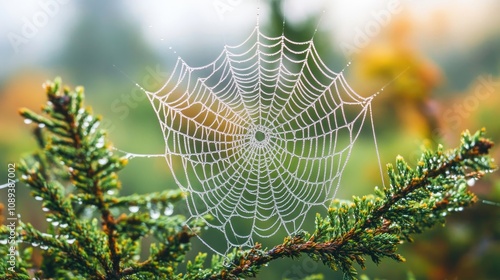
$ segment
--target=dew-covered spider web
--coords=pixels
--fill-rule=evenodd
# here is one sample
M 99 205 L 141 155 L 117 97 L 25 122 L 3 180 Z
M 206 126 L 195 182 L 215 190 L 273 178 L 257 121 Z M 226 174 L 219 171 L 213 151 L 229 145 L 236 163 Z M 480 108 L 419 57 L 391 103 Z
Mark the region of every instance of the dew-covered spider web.
M 180 57 L 167 81 L 157 92 L 145 91 L 156 113 L 165 141 L 165 159 L 179 187 L 187 193 L 187 207 L 192 219 L 203 219 L 208 225 L 224 234 L 229 248 L 252 246 L 256 238 L 263 239 L 273 236 L 280 230 L 291 236 L 300 230 L 308 211 L 315 206 L 327 207 L 339 188 L 343 172 L 349 159 L 353 145 L 360 136 L 362 128 L 368 124 L 373 129 L 371 102 L 376 94 L 365 98 L 357 94 L 347 83 L 343 73 L 330 70 L 320 58 L 312 40 L 304 42 L 294 42 L 283 35 L 275 37 L 266 36 L 257 26 L 243 43 L 232 46 L 226 45 L 220 55 L 210 64 L 200 67 L 191 67 Z M 208 214 L 213 219 L 205 219 Z

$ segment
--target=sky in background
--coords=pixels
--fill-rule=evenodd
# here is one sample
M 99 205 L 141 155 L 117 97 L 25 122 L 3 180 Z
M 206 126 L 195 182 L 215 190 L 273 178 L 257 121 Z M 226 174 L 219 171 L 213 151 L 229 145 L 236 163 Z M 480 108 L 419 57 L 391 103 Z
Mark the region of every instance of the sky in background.
M 324 1 L 320 0 L 308 1 L 291 0 L 284 3 L 284 12 L 292 23 L 302 21 L 309 16 L 324 10 L 324 14 L 318 23 L 318 29 L 330 31 L 336 43 L 343 42 L 352 43 L 357 29 L 363 29 L 369 20 L 374 18 L 373 12 L 387 8 L 387 3 L 396 2 L 404 7 L 402 12 L 414 18 L 419 35 L 416 43 L 424 46 L 427 51 L 436 55 L 448 52 L 450 48 L 462 52 L 492 32 L 498 19 L 495 15 L 499 5 L 495 0 L 473 1 L 469 0 L 415 1 Z M 192 52 L 196 53 L 208 48 L 220 48 L 225 44 L 236 44 L 246 37 L 256 24 L 258 1 L 197 0 L 183 1 L 166 1 L 149 0 L 145 1 L 128 1 L 122 6 L 126 13 L 130 14 L 147 42 L 160 53 L 169 53 L 169 46 L 188 61 Z M 80 11 L 73 0 L 27 0 L 25 1 L 0 1 L 0 60 L 2 64 L 0 71 L 0 78 L 4 79 L 10 74 L 24 67 L 44 67 L 65 43 L 72 26 L 78 19 Z M 26 40 L 17 46 L 13 42 L 16 35 L 23 36 Z M 264 20 L 268 11 L 266 6 L 262 5 L 261 13 Z M 208 62 L 214 57 L 208 57 L 198 63 Z M 196 43 L 192 44 L 195 37 Z M 30 26 L 34 26 L 34 32 Z

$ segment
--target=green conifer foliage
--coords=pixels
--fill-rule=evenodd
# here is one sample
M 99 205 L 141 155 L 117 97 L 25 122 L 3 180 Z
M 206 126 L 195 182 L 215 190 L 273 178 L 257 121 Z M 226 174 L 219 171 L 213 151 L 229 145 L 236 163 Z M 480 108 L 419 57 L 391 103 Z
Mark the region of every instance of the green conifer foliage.
M 262 267 L 279 258 L 296 258 L 304 254 L 335 270 L 341 270 L 347 279 L 356 279 L 357 273 L 356 264 L 363 268 L 367 258 L 378 264 L 383 258 L 405 261 L 396 251 L 399 245 L 436 224 L 444 224 L 446 215 L 457 212 L 474 203 L 478 199 L 468 188 L 467 181 L 479 179 L 496 168 L 488 154 L 493 144 L 485 136 L 484 129 L 473 134 L 466 132 L 461 135 L 462 142 L 458 148 L 445 151 L 441 146 L 435 151 L 424 151 L 416 167 L 411 167 L 399 156 L 394 165 L 388 165 L 389 186 L 375 189 L 374 193 L 347 201 L 333 200 L 326 216 L 316 215 L 316 230 L 286 237 L 283 242 L 269 249 L 257 244 L 251 249 L 235 249 L 225 257 L 216 256 L 206 265 L 207 253 L 200 253 L 192 260 L 186 260 L 185 255 L 190 249 L 190 240 L 205 227 L 201 221 L 193 221 L 186 225 L 186 218 L 180 215 L 156 215 L 155 212 L 182 202 L 186 196 L 180 191 L 168 191 L 139 195 L 119 196 L 120 183 L 116 174 L 125 167 L 127 160 L 116 155 L 112 150 L 103 130 L 99 128 L 100 118 L 93 115 L 90 109 L 84 106 L 84 92 L 82 86 L 72 90 L 61 87 L 61 79 L 44 84 L 48 100 L 41 115 L 22 108 L 20 114 L 38 125 L 34 134 L 41 148 L 31 155 L 21 159 L 18 165 L 23 181 L 29 188 L 34 199 L 42 201 L 42 210 L 50 227 L 45 233 L 28 223 L 20 222 L 17 231 L 18 237 L 16 266 L 14 271 L 8 269 L 7 262 L 8 245 L 0 244 L 0 279 L 162 279 L 239 279 L 256 276 Z M 154 237 L 146 260 L 140 260 L 141 240 L 150 236 Z M 37 267 L 31 262 L 32 247 L 43 249 L 42 265 Z M 0 228 L 0 240 L 6 240 L 10 230 L 3 224 Z M 186 272 L 180 273 L 177 265 L 186 261 Z M 321 279 L 321 275 L 313 275 L 308 279 Z

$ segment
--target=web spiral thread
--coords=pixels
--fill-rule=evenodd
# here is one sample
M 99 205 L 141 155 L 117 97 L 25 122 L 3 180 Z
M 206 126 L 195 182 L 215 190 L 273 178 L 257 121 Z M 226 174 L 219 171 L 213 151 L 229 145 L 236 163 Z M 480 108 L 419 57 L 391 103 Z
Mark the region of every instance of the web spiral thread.
M 162 88 L 155 92 L 146 92 L 159 120 L 166 144 L 165 157 L 178 185 L 188 193 L 188 208 L 192 218 L 202 218 L 209 214 L 214 219 L 206 220 L 208 225 L 221 231 L 225 236 L 229 247 L 252 245 L 255 237 L 267 238 L 284 229 L 288 235 L 298 233 L 309 209 L 316 205 L 326 206 L 338 190 L 342 175 L 354 144 L 368 116 L 371 121 L 371 97 L 365 98 L 359 95 L 347 84 L 342 71 L 337 73 L 329 69 L 321 59 L 312 41 L 296 42 L 289 40 L 286 36 L 268 37 L 257 27 L 241 45 L 227 46 L 215 61 L 202 67 L 192 67 L 179 57 L 171 76 Z

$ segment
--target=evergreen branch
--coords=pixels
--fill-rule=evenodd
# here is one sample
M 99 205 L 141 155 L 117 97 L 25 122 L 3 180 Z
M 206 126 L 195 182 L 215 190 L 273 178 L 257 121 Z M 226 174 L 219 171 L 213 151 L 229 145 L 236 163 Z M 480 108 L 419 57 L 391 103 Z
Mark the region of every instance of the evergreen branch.
M 328 211 L 328 215 L 325 219 L 318 215 L 316 219 L 316 231 L 312 234 L 305 233 L 285 239 L 284 243 L 276 246 L 269 250 L 262 250 L 259 244 L 250 250 L 233 252 L 229 257 L 231 261 L 212 270 L 188 273 L 187 280 L 194 275 L 200 279 L 237 279 L 244 276 L 254 277 L 261 267 L 276 259 L 286 257 L 295 258 L 305 253 L 315 260 L 319 260 L 335 270 L 339 269 L 350 278 L 354 278 L 357 273 L 353 261 L 364 267 L 365 260 L 363 256 L 369 256 L 375 263 L 379 263 L 382 258 L 387 257 L 399 261 L 404 261 L 403 257 L 396 253 L 397 246 L 410 238 L 411 234 L 418 233 L 439 223 L 444 223 L 444 217 L 450 212 L 459 211 L 477 201 L 476 196 L 468 190 L 467 180 L 480 178 L 487 172 L 493 172 L 496 168 L 488 154 L 494 143 L 484 138 L 484 129 L 473 135 L 466 132 L 462 135 L 462 145 L 457 149 L 444 153 L 441 146 L 435 153 L 428 152 L 424 153 L 415 170 L 411 169 L 400 156 L 396 162 L 396 169 L 388 165 L 390 185 L 382 190 L 376 189 L 376 196 L 353 197 L 353 202 L 334 201 Z
M 22 175 L 22 179 L 31 189 L 36 200 L 40 200 L 50 226 L 48 233 L 42 233 L 29 224 L 20 223 L 19 229 L 21 240 L 34 247 L 39 247 L 45 250 L 42 266 L 36 273 L 41 278 L 112 279 L 168 275 L 181 260 L 189 248 L 189 241 L 203 225 L 198 222 L 191 223 L 191 230 L 183 226 L 185 218 L 181 216 L 170 216 L 173 211 L 172 204 L 185 198 L 181 191 L 168 191 L 157 193 L 119 197 L 117 191 L 120 186 L 116 173 L 123 168 L 127 161 L 114 155 L 109 148 L 104 131 L 99 129 L 100 118 L 93 116 L 89 108 L 85 108 L 83 103 L 84 95 L 82 86 L 73 91 L 67 88 L 61 89 L 61 80 L 56 78 L 55 82 L 48 82 L 44 85 L 49 101 L 43 109 L 43 116 L 24 108 L 20 110 L 20 115 L 38 125 L 34 132 L 41 151 L 21 160 L 19 170 Z M 152 243 L 150 258 L 139 263 L 140 239 L 146 237 L 153 233 L 160 244 Z M 122 208 L 127 206 L 142 207 L 150 212 L 142 213 L 137 208 L 131 216 L 123 214 L 116 218 L 111 212 L 111 208 Z M 100 212 L 100 226 L 92 213 L 86 214 L 94 208 Z M 158 211 L 165 206 L 165 216 L 158 217 L 153 211 Z M 1 229 L 0 239 L 9 231 Z
M 404 262 L 403 257 L 396 252 L 399 244 L 411 240 L 411 236 L 435 225 L 444 223 L 446 214 L 460 211 L 477 200 L 466 184 L 496 169 L 488 154 L 493 145 L 484 135 L 484 129 L 474 134 L 463 133 L 460 148 L 444 152 L 441 146 L 436 152 L 425 151 L 414 170 L 400 156 L 396 160 L 395 167 L 388 165 L 389 186 L 375 189 L 375 195 L 353 197 L 351 201 L 333 200 L 325 217 L 317 214 L 315 232 L 305 232 L 285 238 L 284 242 L 268 250 L 257 244 L 249 250 L 235 249 L 225 257 L 214 256 L 209 268 L 204 268 L 207 254 L 199 253 L 193 261 L 187 261 L 186 273 L 179 273 L 177 268 L 191 247 L 189 242 L 205 225 L 203 221 L 193 220 L 187 223 L 185 217 L 173 214 L 173 204 L 185 199 L 186 194 L 179 190 L 138 195 L 118 196 L 119 183 L 117 173 L 126 165 L 126 159 L 115 156 L 110 149 L 103 130 L 99 129 L 100 118 L 93 116 L 91 111 L 83 105 L 83 88 L 72 91 L 66 88 L 61 90 L 60 80 L 45 85 L 49 102 L 43 109 L 44 115 L 25 109 L 19 110 L 22 116 L 38 124 L 34 133 L 41 150 L 21 160 L 19 167 L 23 181 L 27 184 L 36 200 L 41 200 L 49 227 L 47 234 L 37 230 L 30 224 L 20 222 L 17 230 L 21 241 L 31 246 L 44 249 L 42 266 L 37 268 L 30 264 L 31 247 L 16 256 L 16 271 L 0 273 L 0 278 L 31 279 L 28 270 L 34 269 L 37 278 L 72 279 L 237 279 L 256 276 L 262 267 L 279 258 L 296 258 L 304 254 L 334 269 L 343 271 L 347 279 L 357 276 L 355 263 L 363 268 L 368 257 L 377 264 L 385 257 Z M 151 244 L 149 256 L 141 261 L 139 256 L 141 240 L 151 235 L 157 240 Z M 3 225 L 0 229 L 0 241 L 7 240 L 10 229 Z M 111 210 L 120 210 L 128 207 L 130 214 L 113 215 Z M 5 256 L 9 249 L 1 243 L 0 252 Z M 89 210 L 98 209 L 99 222 Z M 321 279 L 315 276 L 310 279 Z

